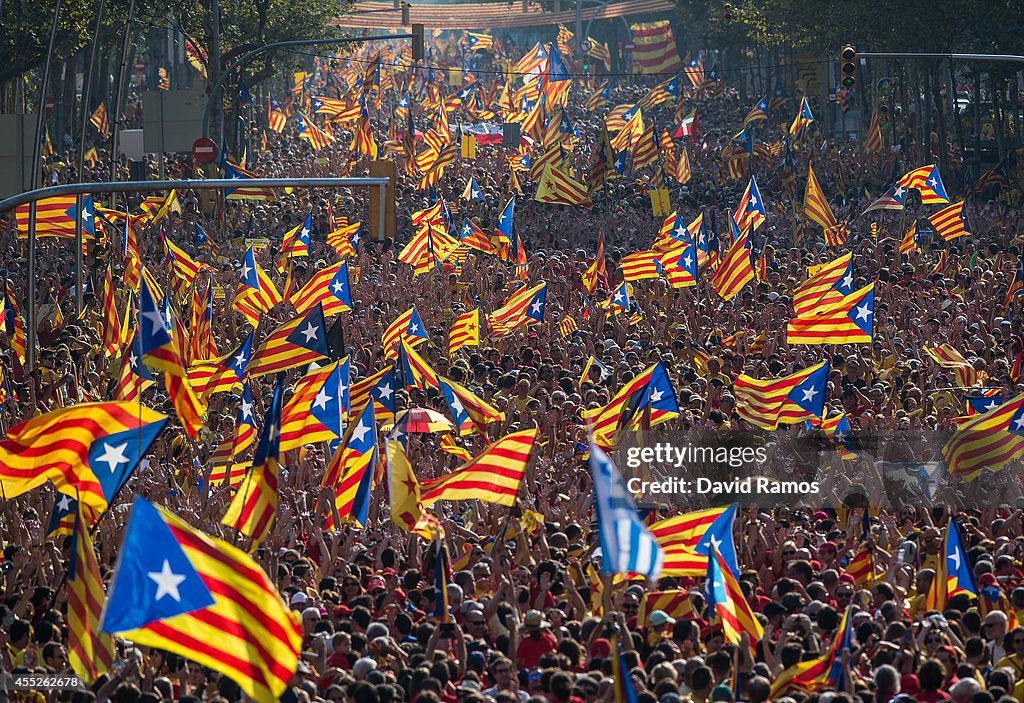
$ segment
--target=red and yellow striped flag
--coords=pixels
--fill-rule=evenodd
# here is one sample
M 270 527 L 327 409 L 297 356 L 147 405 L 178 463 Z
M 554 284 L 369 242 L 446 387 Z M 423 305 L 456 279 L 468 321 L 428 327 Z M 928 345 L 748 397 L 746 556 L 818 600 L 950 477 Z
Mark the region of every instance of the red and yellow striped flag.
M 537 435 L 538 429 L 530 429 L 510 434 L 496 441 L 470 462 L 442 477 L 424 484 L 422 490 L 422 504 L 428 506 L 440 500 L 478 500 L 511 507 L 515 502 Z
M 251 468 L 240 485 L 221 523 L 251 537 L 251 547 L 256 548 L 269 534 L 276 514 L 278 501 L 278 482 L 280 471 L 280 433 L 283 381 L 279 380 L 276 385 L 273 398 L 264 420 L 264 426 Z
M 100 631 L 100 623 L 105 597 L 99 566 L 89 533 L 89 527 L 82 504 L 78 502 L 75 527 L 73 555 L 69 565 L 67 577 L 67 617 L 68 659 L 72 669 L 87 682 L 93 682 L 109 669 L 114 660 L 114 642 L 111 636 Z
M 929 217 L 929 221 L 941 237 L 947 242 L 959 237 L 971 234 L 970 226 L 964 211 L 965 201 L 961 201 L 943 208 Z
M 722 262 L 712 278 L 711 283 L 716 293 L 726 301 L 730 300 L 740 293 L 744 286 L 755 278 L 755 270 L 751 264 L 748 237 L 745 233 L 735 241 L 726 253 Z
M 449 335 L 449 356 L 453 356 L 460 348 L 472 346 L 479 346 L 480 338 L 480 312 L 478 307 L 458 316 L 453 323 Z

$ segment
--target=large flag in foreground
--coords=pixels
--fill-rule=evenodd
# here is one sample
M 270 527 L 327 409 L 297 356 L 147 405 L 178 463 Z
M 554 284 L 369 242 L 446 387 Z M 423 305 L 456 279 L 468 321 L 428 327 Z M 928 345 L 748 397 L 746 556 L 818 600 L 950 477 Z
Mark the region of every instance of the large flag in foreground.
M 102 512 L 124 484 L 167 420 L 167 416 L 156 412 L 138 403 L 117 401 L 74 405 L 32 418 L 12 427 L 0 444 L 0 486 L 6 501 L 51 481 L 58 491 L 76 497 L 84 505 Z
M 154 647 L 182 655 L 227 676 L 257 703 L 275 703 L 296 671 L 302 637 L 297 615 L 287 608 L 269 578 L 250 556 L 226 542 L 206 535 L 163 508 L 137 496 L 132 507 L 103 619 L 102 630 L 122 636 L 139 645 Z

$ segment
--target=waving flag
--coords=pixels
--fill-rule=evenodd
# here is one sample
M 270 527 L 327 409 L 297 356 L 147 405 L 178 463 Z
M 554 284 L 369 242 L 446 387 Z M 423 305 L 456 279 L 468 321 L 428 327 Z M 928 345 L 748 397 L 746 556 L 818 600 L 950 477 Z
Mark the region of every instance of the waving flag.
M 837 224 L 828 202 L 821 188 L 810 164 L 808 164 L 808 177 L 803 206 L 804 214 L 808 219 L 820 225 L 826 230 L 834 228 Z
M 466 217 L 458 233 L 459 237 L 459 244 L 485 253 L 492 254 L 497 253 L 487 234 L 470 219 Z
M 105 103 L 101 102 L 93 112 L 90 117 L 89 121 L 96 129 L 99 134 L 106 139 L 110 136 L 111 126 Z
M 390 360 L 398 357 L 398 345 L 401 340 L 408 339 L 410 346 L 415 347 L 428 340 L 426 329 L 414 305 L 395 319 L 385 331 L 382 337 L 382 347 L 385 352 L 385 359 Z
M 787 325 L 787 343 L 815 345 L 828 344 L 845 344 L 869 342 L 873 339 L 874 288 L 873 281 L 863 288 L 850 294 L 834 304 L 816 307 L 805 315 L 801 315 L 791 320 Z
M 268 93 L 268 107 L 267 111 L 268 117 L 268 125 L 269 129 L 276 133 L 281 133 L 286 123 L 286 115 L 279 102 L 273 97 L 272 93 Z
M 762 380 L 741 374 L 735 381 L 734 390 L 736 401 L 736 412 L 746 421 L 764 430 L 775 430 L 781 425 L 796 424 L 806 419 L 817 419 L 822 417 L 830 364 L 826 361 L 801 370 L 783 378 Z
M 809 314 L 815 310 L 837 303 L 853 292 L 854 277 L 853 272 L 852 253 L 847 253 L 813 270 L 808 269 L 808 279 L 801 284 L 793 294 L 793 307 L 798 316 Z
M 303 222 L 287 232 L 283 237 L 281 253 L 281 257 L 282 261 L 294 258 L 309 257 L 309 251 L 310 237 L 312 226 L 312 216 L 310 212 L 306 216 Z M 283 271 L 283 266 L 278 268 Z
M 479 346 L 480 338 L 480 310 L 476 308 L 458 316 L 452 325 L 449 335 L 449 356 L 453 356 L 460 348 L 472 346 Z
M 768 101 L 767 97 L 762 97 L 758 102 L 747 114 L 742 125 L 745 129 L 757 121 L 768 121 Z
M 315 152 L 334 143 L 335 139 L 333 135 L 321 129 L 311 120 L 307 117 L 303 115 L 301 111 L 296 112 L 298 132 L 298 137 L 307 141 Z
M 208 279 L 203 289 L 198 285 L 193 288 L 193 295 L 191 303 L 192 320 L 190 325 L 191 331 L 189 354 L 190 359 L 198 361 L 211 359 L 219 356 L 219 354 L 213 334 L 214 302 L 213 279 Z
M 1024 393 L 1004 402 L 996 408 L 968 419 L 954 433 L 943 447 L 942 453 L 952 475 L 961 477 L 966 481 L 975 479 L 986 469 L 996 471 L 1024 455 Z
M 605 407 L 584 410 L 584 418 L 592 422 L 594 438 L 601 446 L 608 447 L 614 444 L 614 437 L 617 431 L 635 426 L 640 422 L 653 427 L 677 417 L 680 410 L 676 393 L 666 370 L 660 361 L 633 378 L 622 387 Z
M 740 231 L 756 230 L 764 221 L 767 213 L 755 178 L 752 175 L 733 215 L 733 220 Z
M 341 521 L 366 527 L 377 459 L 377 434 L 373 408 L 368 404 L 359 417 L 350 427 L 341 445 L 335 452 L 325 473 L 322 485 L 334 489 L 336 508 Z
M 257 546 L 264 541 L 269 534 L 277 511 L 281 452 L 280 446 L 283 379 L 278 377 L 271 403 L 264 418 L 264 425 L 251 467 L 239 487 L 220 523 L 250 537 L 252 546 Z
M 754 280 L 756 274 L 751 262 L 751 252 L 748 234 L 744 234 L 736 239 L 725 255 L 719 267 L 715 272 L 711 280 L 711 284 L 716 293 L 726 301 L 730 300 L 740 293 L 747 283 Z
M 165 509 L 138 497 L 134 502 L 122 543 L 101 629 L 126 637 L 138 645 L 174 652 L 225 675 L 257 703 L 273 703 L 284 692 L 297 667 L 301 641 L 301 627 L 296 613 L 289 611 L 271 581 L 253 559 L 230 544 L 196 530 Z
M 310 372 L 296 382 L 290 398 L 281 413 L 280 432 L 280 450 L 283 452 L 320 441 L 335 441 L 343 435 L 343 423 L 350 407 L 349 362 L 347 358 Z
M 32 490 L 50 481 L 58 491 L 77 497 L 80 503 L 99 512 L 104 510 L 127 480 L 166 422 L 168 417 L 136 403 L 116 401 L 74 405 L 34 417 L 12 427 L 0 444 L 0 485 L 7 500 Z
M 519 328 L 534 322 L 543 322 L 546 305 L 547 283 L 542 282 L 531 288 L 523 288 L 511 297 L 506 304 L 487 316 L 487 321 L 493 337 L 504 337 Z
M 507 259 L 512 245 L 514 235 L 513 235 L 515 200 L 515 196 L 512 196 L 508 201 L 502 211 L 495 229 L 494 234 L 498 242 L 498 249 L 499 253 L 503 259 Z
M 486 441 L 488 440 L 488 424 L 496 422 L 504 421 L 504 413 L 500 412 L 470 390 L 447 378 L 439 377 L 438 384 L 460 436 L 470 435 L 475 431 Z
M 228 354 L 216 359 L 201 362 L 191 367 L 188 372 L 189 381 L 194 391 L 202 397 L 207 398 L 214 393 L 229 392 L 240 387 L 252 354 L 253 331 L 250 331 L 237 348 Z
M 681 120 L 680 125 L 672 136 L 675 138 L 683 138 L 696 137 L 698 128 L 697 123 L 697 111 L 695 107 L 692 111 Z
M 954 372 L 957 383 L 960 388 L 970 388 L 978 384 L 981 379 L 973 364 L 951 345 L 947 343 L 942 343 L 934 347 L 922 346 L 923 351 L 940 367 Z
M 324 315 L 328 316 L 351 311 L 353 307 L 349 277 L 349 268 L 347 262 L 337 264 L 317 272 L 299 291 L 292 295 L 290 301 L 298 314 L 304 314 L 318 304 L 322 306 Z
M 530 429 L 507 435 L 493 443 L 473 460 L 445 476 L 425 483 L 422 487 L 422 504 L 428 506 L 440 500 L 477 500 L 507 506 L 513 506 L 529 461 L 531 452 L 537 436 L 537 429 Z
M 660 277 L 657 254 L 650 250 L 645 250 L 622 257 L 620 264 L 624 281 L 636 281 L 648 279 L 656 279 Z
M 794 137 L 798 137 L 804 129 L 814 121 L 814 117 L 811 111 L 806 97 L 802 97 L 799 109 L 794 119 L 789 128 L 789 134 Z
M 210 475 L 210 482 L 212 486 L 226 481 L 233 487 L 238 485 L 244 477 L 248 467 L 236 462 L 236 458 L 253 444 L 256 438 L 253 413 L 253 401 L 249 383 L 244 383 L 232 433 L 224 438 L 211 454 L 209 462 L 214 468 Z
M 76 196 L 58 196 L 39 199 L 36 204 L 36 234 L 40 237 L 74 237 L 76 220 L 81 219 L 83 236 L 86 240 L 95 238 L 95 211 L 92 195 L 83 195 L 80 215 L 76 205 Z M 28 238 L 29 204 L 23 204 L 14 209 L 18 228 L 19 238 Z
M 113 663 L 115 655 L 113 638 L 99 630 L 105 596 L 98 562 L 89 533 L 89 524 L 86 519 L 84 507 L 76 503 L 72 554 L 67 573 L 67 641 L 68 659 L 73 671 L 87 681 L 94 681 L 107 671 Z
M 974 580 L 974 576 L 956 519 L 952 518 L 947 522 L 943 551 L 924 604 L 925 611 L 935 610 L 942 612 L 946 609 L 949 598 L 963 593 L 976 598 L 979 594 L 979 590 Z
M 852 609 L 848 607 L 841 620 L 834 639 L 826 652 L 818 658 L 797 663 L 781 672 L 773 682 L 768 700 L 776 700 L 787 690 L 792 687 L 811 693 L 824 689 L 845 690 L 845 676 L 841 653 L 845 651 L 853 655 L 855 631 L 850 613 Z
M 764 635 L 762 628 L 745 597 L 734 574 L 717 548 L 712 547 L 711 553 L 708 558 L 705 593 L 710 623 L 721 623 L 726 641 L 735 644 L 739 644 L 743 633 L 748 634 L 750 647 L 754 648 Z
M 401 442 L 387 439 L 387 459 L 388 493 L 392 522 L 406 531 L 414 531 L 422 516 L 421 492 L 419 484 Z
M 936 166 L 933 164 L 915 169 L 903 175 L 896 184 L 905 188 L 918 190 L 921 196 L 922 204 L 941 204 L 948 203 L 948 197 Z
M 324 360 L 330 357 L 322 305 L 316 304 L 306 315 L 299 315 L 275 328 L 254 353 L 247 371 L 248 378 L 254 378 Z
M 591 438 L 589 459 L 593 482 L 595 512 L 602 557 L 600 567 L 602 574 L 640 574 L 654 580 L 660 576 L 664 559 L 664 552 L 644 525 L 631 495 L 619 471 L 610 458 Z
M 866 214 L 869 212 L 881 210 L 904 210 L 907 188 L 901 185 L 893 185 L 867 208 L 862 214 Z
M 590 195 L 586 187 L 565 170 L 550 163 L 542 172 L 534 199 L 543 203 L 584 207 L 588 208 L 593 205 Z
M 202 424 L 202 417 L 206 410 L 206 405 L 194 392 L 189 383 L 179 350 L 180 340 L 172 339 L 167 317 L 157 304 L 147 278 L 143 276 L 141 283 L 137 333 L 140 343 L 142 362 L 164 371 L 165 384 L 179 418 L 188 435 L 196 439 Z
M 406 389 L 416 388 L 424 390 L 438 386 L 437 374 L 426 360 L 416 352 L 406 339 L 399 341 L 398 354 L 396 361 L 396 368 L 401 375 L 403 384 Z
M 946 241 L 950 241 L 958 237 L 971 234 L 971 230 L 965 209 L 965 201 L 960 201 L 946 207 L 931 215 L 928 219 L 937 233 Z
M 706 574 L 709 558 L 713 549 L 718 550 L 729 569 L 734 573 L 739 570 L 732 530 L 737 508 L 736 504 L 689 513 L 653 523 L 650 528 L 658 543 L 665 549 L 664 576 L 700 576 Z
M 254 248 L 249 246 L 244 256 L 241 274 L 241 281 L 231 306 L 243 315 L 253 327 L 257 327 L 263 314 L 282 302 L 283 300 L 270 278 L 255 258 Z
M 474 177 L 470 177 L 470 179 L 468 180 L 461 196 L 465 200 L 471 202 L 485 202 L 481 191 Z

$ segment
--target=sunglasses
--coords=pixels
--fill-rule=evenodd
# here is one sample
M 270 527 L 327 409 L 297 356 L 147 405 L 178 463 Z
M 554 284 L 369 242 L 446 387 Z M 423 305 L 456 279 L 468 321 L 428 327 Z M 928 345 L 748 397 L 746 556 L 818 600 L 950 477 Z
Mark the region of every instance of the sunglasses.
M 785 556 L 795 555 L 796 551 L 794 550 L 785 550 L 781 553 Z

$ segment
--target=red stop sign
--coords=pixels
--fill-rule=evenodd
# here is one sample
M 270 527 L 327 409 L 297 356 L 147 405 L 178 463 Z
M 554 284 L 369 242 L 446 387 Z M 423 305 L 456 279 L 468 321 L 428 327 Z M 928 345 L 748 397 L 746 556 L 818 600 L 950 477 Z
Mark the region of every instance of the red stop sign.
M 52 114 L 55 106 L 55 98 L 48 96 L 45 101 L 45 113 L 48 115 Z
M 207 137 L 200 137 L 193 143 L 191 152 L 195 160 L 200 163 L 206 164 L 211 162 L 216 158 L 217 146 L 213 140 Z
M 134 68 L 136 73 L 140 73 L 144 72 L 147 64 L 143 60 L 139 59 L 134 63 Z

